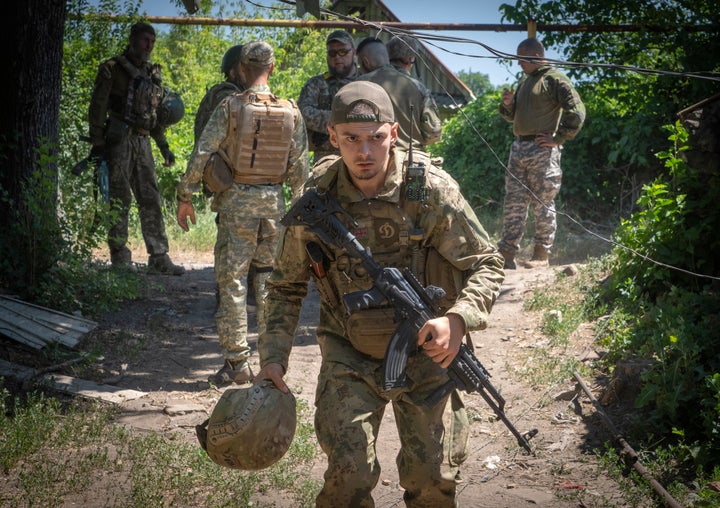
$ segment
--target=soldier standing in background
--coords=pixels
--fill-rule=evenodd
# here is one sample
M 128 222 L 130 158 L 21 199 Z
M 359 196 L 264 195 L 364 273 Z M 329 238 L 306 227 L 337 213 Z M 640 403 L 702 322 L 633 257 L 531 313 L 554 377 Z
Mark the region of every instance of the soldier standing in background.
M 148 265 L 150 270 L 164 274 L 181 275 L 185 271 L 183 267 L 173 264 L 168 255 L 169 248 L 162 212 L 162 205 L 150 141 L 151 136 L 163 155 L 165 167 L 174 164 L 175 158 L 165 136 L 165 126 L 158 119 L 158 108 L 164 96 L 160 66 L 149 62 L 155 41 L 155 31 L 149 23 L 137 22 L 131 28 L 128 46 L 122 55 L 115 56 L 102 63 L 99 67 L 89 107 L 89 135 L 92 147 L 89 159 L 93 161 L 106 160 L 109 168 L 109 198 L 118 211 L 118 221 L 109 228 L 108 240 L 112 266 L 132 266 L 132 253 L 126 245 L 128 237 L 128 215 L 133 194 L 137 203 L 142 232 L 149 258 Z
M 386 45 L 387 50 L 390 62 L 396 69 L 406 74 L 411 75 L 411 71 L 415 63 L 417 56 L 417 42 L 411 36 L 394 36 Z
M 524 74 L 514 92 L 505 88 L 499 108 L 500 115 L 513 124 L 514 141 L 511 146 L 506 176 L 502 234 L 498 247 L 505 260 L 504 269 L 516 269 L 515 257 L 525 230 L 529 207 L 532 203 L 535 225 L 534 248 L 531 260 L 524 265 L 528 268 L 549 265 L 549 254 L 554 242 L 557 224 L 554 200 L 560 190 L 562 175 L 560 163 L 563 143 L 574 138 L 580 131 L 585 119 L 585 106 L 569 79 L 561 71 L 544 63 L 544 46 L 535 38 L 528 38 L 519 44 L 516 54 L 535 58 L 531 60 L 518 60 Z
M 208 90 L 200 103 L 196 114 L 194 126 L 194 143 L 197 144 L 203 129 L 215 109 L 225 98 L 233 93 L 241 92 L 246 89 L 240 63 L 240 57 L 243 45 L 239 44 L 228 49 L 223 57 L 221 64 L 221 70 L 225 76 L 226 80 L 215 85 Z
M 308 130 L 308 137 L 309 149 L 314 152 L 314 158 L 315 162 L 326 155 L 338 153 L 335 147 L 330 143 L 327 128 L 330 117 L 330 111 L 332 99 L 339 89 L 356 78 L 359 74 L 355 61 L 355 48 L 352 36 L 344 30 L 336 30 L 329 34 L 326 40 L 327 61 L 328 69 L 325 73 L 312 77 L 304 84 L 298 99 L 298 104 Z
M 215 273 L 219 291 L 219 304 L 215 315 L 220 345 L 225 362 L 218 372 L 207 380 L 217 386 L 249 382 L 254 378 L 248 362 L 250 350 L 247 340 L 246 278 L 251 264 L 256 266 L 254 281 L 256 290 L 258 333 L 263 333 L 265 324 L 264 310 L 265 282 L 271 273 L 278 236 L 278 222 L 285 210 L 282 182 L 287 181 L 293 193 L 297 195 L 308 175 L 307 135 L 302 117 L 294 102 L 277 98 L 270 91 L 268 80 L 274 68 L 274 51 L 266 42 L 251 42 L 243 46 L 240 63 L 247 88 L 243 93 L 231 95 L 216 108 L 204 128 L 177 189 L 178 204 L 177 219 L 181 228 L 188 232 L 188 218 L 195 223 L 192 193 L 197 190 L 209 159 L 220 154 L 228 161 L 233 183 L 226 190 L 215 193 L 211 208 L 218 213 L 218 227 L 215 251 Z M 249 109 L 260 102 L 261 109 Z
M 329 129 L 331 142 L 340 150 L 342 156 L 328 156 L 315 165 L 307 187 L 332 196 L 355 221 L 337 215 L 381 266 L 412 270 L 421 284 L 442 287 L 447 293 L 438 317 L 427 321 L 417 334 L 417 343 L 425 352 L 408 357 L 406 386 L 383 392 L 384 354 L 396 327 L 394 307 L 384 304 L 348 313 L 342 299 L 347 293 L 370 290 L 374 283 L 360 261 L 349 256 L 344 248 L 326 244 L 302 225 L 283 228 L 274 271 L 268 280 L 267 327 L 258 340 L 261 369 L 255 383 L 270 378 L 281 391 L 288 392 L 284 377 L 301 308 L 311 274 L 320 288 L 321 306 L 317 335 L 322 357 L 315 400 L 315 432 L 328 459 L 322 488 L 316 500 L 317 508 L 374 507 L 372 492 L 381 474 L 377 458 L 378 434 L 388 404 L 392 405 L 401 445 L 397 461 L 405 505 L 415 507 L 456 507 L 456 490 L 460 477 L 459 467 L 467 458 L 468 422 L 461 394 L 456 389 L 436 404 L 425 404 L 426 398 L 449 379 L 445 368 L 453 361 L 467 332 L 485 328 L 503 279 L 502 260 L 454 180 L 420 153 L 426 173 L 422 179 L 422 193 L 408 192 L 407 154 L 393 149 L 398 136 L 393 106 L 387 93 L 377 84 L 359 80 L 342 87 L 334 97 Z M 320 256 L 309 258 L 312 245 L 320 249 Z
M 405 73 L 400 71 L 390 64 L 388 52 L 382 41 L 373 37 L 368 37 L 358 44 L 357 55 L 358 61 L 363 73 L 358 79 L 371 81 L 382 86 L 389 95 L 395 109 L 395 117 L 399 126 L 398 130 L 397 149 L 407 151 L 410 146 L 411 131 L 413 132 L 412 141 L 414 150 L 425 151 L 427 145 L 437 142 L 441 139 L 442 125 L 437 106 L 429 91 L 421 82 Z

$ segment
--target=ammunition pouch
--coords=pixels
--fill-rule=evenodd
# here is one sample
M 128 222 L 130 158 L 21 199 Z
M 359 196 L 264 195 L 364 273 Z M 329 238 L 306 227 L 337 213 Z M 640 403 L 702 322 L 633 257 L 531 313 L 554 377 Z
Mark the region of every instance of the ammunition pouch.
M 384 359 L 387 346 L 397 327 L 397 323 L 394 322 L 395 312 L 393 308 L 359 310 L 350 315 L 346 323 L 346 328 L 349 341 L 356 350 L 374 359 Z
M 215 193 L 223 192 L 232 186 L 234 177 L 234 172 L 226 153 L 221 149 L 211 155 L 206 164 L 203 173 L 203 181 L 206 187 L 210 192 Z

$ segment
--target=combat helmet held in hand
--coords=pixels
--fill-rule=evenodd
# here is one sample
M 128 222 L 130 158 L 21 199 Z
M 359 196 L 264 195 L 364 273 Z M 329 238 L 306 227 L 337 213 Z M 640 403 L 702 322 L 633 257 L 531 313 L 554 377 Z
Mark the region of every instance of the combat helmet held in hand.
M 296 400 L 291 393 L 283 393 L 269 380 L 264 380 L 250 387 L 226 390 L 217 403 L 208 420 L 195 427 L 201 445 L 214 462 L 224 467 L 249 471 L 267 468 L 281 459 L 290 447 L 296 430 Z

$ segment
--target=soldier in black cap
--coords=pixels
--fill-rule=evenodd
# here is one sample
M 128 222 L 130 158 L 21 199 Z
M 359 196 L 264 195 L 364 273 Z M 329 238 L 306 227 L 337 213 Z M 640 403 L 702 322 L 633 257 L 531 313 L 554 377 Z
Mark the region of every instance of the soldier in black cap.
M 309 149 L 314 152 L 314 160 L 317 161 L 326 155 L 338 153 L 329 140 L 327 125 L 330 118 L 330 110 L 333 97 L 341 87 L 357 78 L 359 73 L 355 60 L 355 46 L 353 38 L 346 30 L 336 30 L 329 34 L 326 40 L 328 72 L 310 78 L 303 86 L 298 100 L 298 104 L 308 130 L 308 137 Z

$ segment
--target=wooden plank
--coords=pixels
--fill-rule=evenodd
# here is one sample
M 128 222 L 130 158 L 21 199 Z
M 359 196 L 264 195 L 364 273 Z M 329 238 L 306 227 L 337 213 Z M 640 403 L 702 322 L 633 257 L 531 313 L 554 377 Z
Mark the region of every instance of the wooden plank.
M 58 342 L 70 348 L 74 348 L 82 336 L 95 328 L 98 324 L 93 321 L 32 304 L 10 297 L 0 295 L 0 333 L 36 349 L 41 349 L 51 342 Z
M 144 396 L 148 393 L 129 389 L 124 389 L 109 385 L 100 385 L 94 382 L 69 376 L 53 374 L 45 374 L 34 379 L 35 375 L 34 369 L 0 359 L 0 377 L 11 377 L 21 382 L 31 380 L 36 384 L 42 384 L 63 393 L 119 404 L 125 401 L 133 400 Z

